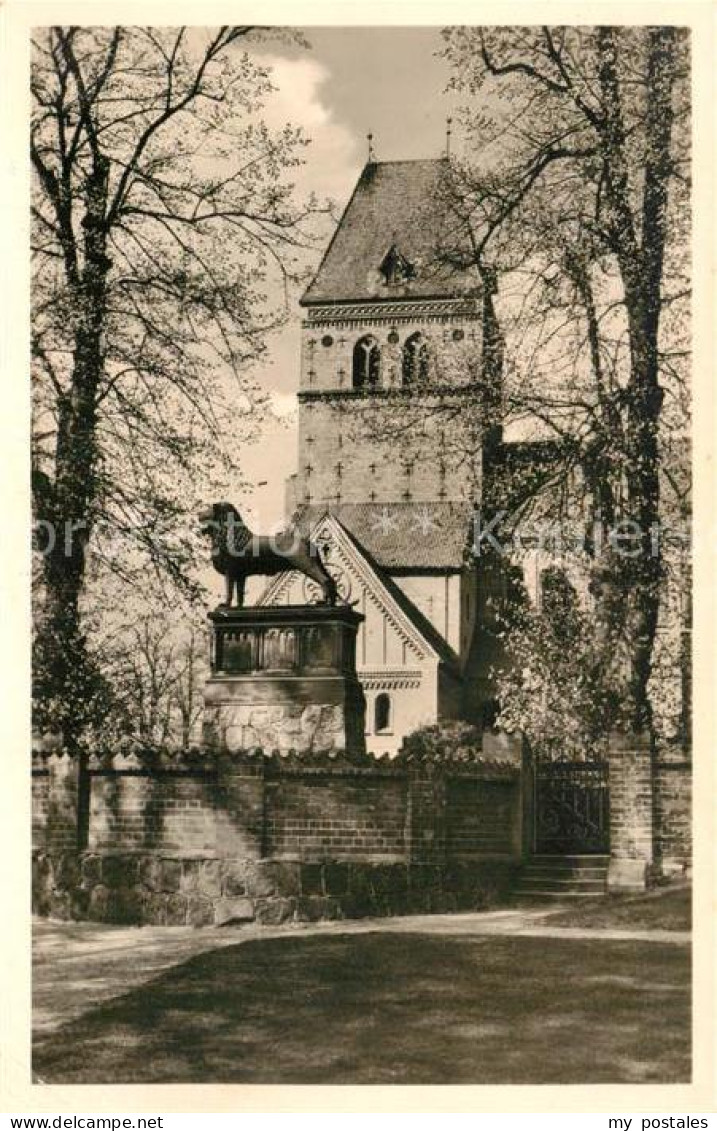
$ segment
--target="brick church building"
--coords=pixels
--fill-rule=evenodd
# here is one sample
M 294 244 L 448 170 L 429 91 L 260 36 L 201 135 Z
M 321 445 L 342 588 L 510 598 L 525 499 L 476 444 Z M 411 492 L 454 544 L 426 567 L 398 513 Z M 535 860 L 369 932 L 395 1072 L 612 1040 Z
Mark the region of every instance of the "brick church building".
M 475 562 L 469 553 L 474 509 L 481 499 L 485 435 L 495 422 L 495 397 L 483 399 L 477 379 L 483 350 L 485 293 L 479 273 L 470 262 L 470 234 L 451 212 L 444 189 L 445 159 L 367 163 L 318 269 L 303 297 L 298 466 L 288 485 L 287 518 L 313 537 L 339 584 L 340 595 L 364 615 L 357 646 L 357 669 L 366 697 L 367 746 L 375 753 L 397 752 L 404 736 L 425 723 L 479 714 L 487 659 L 477 646 L 481 592 Z M 259 604 L 301 604 L 317 596 L 298 574 L 276 577 L 259 599 Z
M 368 163 L 304 299 L 297 471 L 289 483 L 286 518 L 314 538 L 345 602 L 357 609 L 305 607 L 320 598 L 314 582 L 295 572 L 280 573 L 244 608 L 221 606 L 213 611 L 212 674 L 205 684 L 204 745 L 180 751 L 97 748 L 87 763 L 43 745 L 33 759 L 33 907 L 38 914 L 112 922 L 206 925 L 248 920 L 265 923 L 429 911 L 476 910 L 516 889 L 531 898 L 643 889 L 655 876 L 684 875 L 689 866 L 691 766 L 685 749 L 654 751 L 648 735 L 611 734 L 605 761 L 535 759 L 521 739 L 483 725 L 481 739 L 437 759 L 396 755 L 407 735 L 438 720 L 461 718 L 486 724 L 492 715 L 490 668 L 499 654 L 490 618 L 508 571 L 471 552 L 475 509 L 489 510 L 516 463 L 531 476 L 539 473 L 540 445 L 502 443 L 498 365 L 491 282 L 472 267 L 468 234 L 442 204 L 446 161 Z M 385 757 L 365 758 L 361 732 L 362 701 L 355 675 L 364 689 L 366 750 Z

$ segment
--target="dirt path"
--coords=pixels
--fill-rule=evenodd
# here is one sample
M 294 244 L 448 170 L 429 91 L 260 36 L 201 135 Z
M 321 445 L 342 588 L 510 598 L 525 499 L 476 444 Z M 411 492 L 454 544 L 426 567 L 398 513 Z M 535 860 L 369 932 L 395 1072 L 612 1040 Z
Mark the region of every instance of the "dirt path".
M 427 936 L 496 936 L 650 942 L 683 946 L 689 944 L 689 932 L 612 928 L 593 929 L 550 926 L 550 919 L 561 909 L 552 904 L 547 908 L 506 909 L 487 912 L 446 915 L 421 915 L 387 919 L 369 919 L 309 924 L 293 924 L 280 927 L 244 926 L 240 928 L 128 927 L 100 924 L 36 920 L 33 927 L 33 1026 L 36 1036 L 45 1035 L 103 1004 L 153 980 L 157 975 L 196 956 L 257 939 L 319 935 L 420 934 Z

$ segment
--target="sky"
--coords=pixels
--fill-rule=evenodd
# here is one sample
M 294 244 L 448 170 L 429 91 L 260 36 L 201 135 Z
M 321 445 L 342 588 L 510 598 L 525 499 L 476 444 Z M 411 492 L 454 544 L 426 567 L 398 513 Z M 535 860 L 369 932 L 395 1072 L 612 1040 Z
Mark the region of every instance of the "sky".
M 446 147 L 446 118 L 453 112 L 453 98 L 444 93 L 450 77 L 446 63 L 436 55 L 443 46 L 439 28 L 342 27 L 322 28 L 302 28 L 307 48 L 273 41 L 263 45 L 259 55 L 271 68 L 276 91 L 267 104 L 263 116 L 270 125 L 281 126 L 287 121 L 303 127 L 311 142 L 305 153 L 305 164 L 294 177 L 299 193 L 332 198 L 342 211 L 367 158 L 367 132 L 372 132 L 376 160 L 440 157 Z M 296 392 L 299 381 L 299 356 L 301 309 L 295 295 L 288 325 L 270 339 L 268 352 L 257 373 L 264 387 L 272 389 L 277 421 L 266 424 L 259 442 L 244 453 L 243 464 L 248 478 L 258 484 L 250 500 L 234 500 L 258 532 L 274 530 L 284 517 L 284 480 L 296 469 Z

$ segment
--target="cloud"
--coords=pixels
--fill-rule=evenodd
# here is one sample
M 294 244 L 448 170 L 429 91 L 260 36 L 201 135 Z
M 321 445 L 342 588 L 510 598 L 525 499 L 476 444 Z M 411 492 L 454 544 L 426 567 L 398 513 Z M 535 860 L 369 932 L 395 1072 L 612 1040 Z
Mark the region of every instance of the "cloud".
M 268 125 L 281 129 L 288 122 L 303 128 L 311 143 L 304 152 L 306 163 L 291 173 L 301 193 L 315 192 L 320 198 L 330 197 L 343 204 L 352 190 L 361 161 L 356 138 L 347 126 L 336 119 L 330 106 L 322 100 L 322 89 L 330 76 L 329 68 L 314 58 L 286 58 L 279 55 L 265 55 L 261 61 L 272 68 L 272 80 L 277 89 L 268 97 L 263 115 Z
M 272 69 L 272 82 L 277 89 L 268 97 L 261 115 L 270 128 L 283 129 L 288 122 L 303 129 L 311 144 L 303 151 L 304 164 L 288 172 L 295 184 L 298 198 L 314 193 L 320 200 L 331 198 L 342 208 L 354 186 L 361 163 L 361 156 L 352 131 L 336 117 L 324 98 L 326 82 L 330 77 L 329 67 L 311 57 L 289 58 L 276 54 L 265 54 L 260 61 Z M 296 471 L 297 417 L 296 391 L 300 362 L 300 309 L 295 305 L 290 323 L 271 337 L 262 375 L 264 386 L 269 392 L 269 413 L 262 422 L 257 443 L 246 448 L 242 454 L 242 470 L 256 489 L 241 502 L 255 529 L 264 532 L 280 528 L 284 522 L 284 494 L 286 478 Z M 327 223 L 326 240 L 331 233 L 331 225 Z

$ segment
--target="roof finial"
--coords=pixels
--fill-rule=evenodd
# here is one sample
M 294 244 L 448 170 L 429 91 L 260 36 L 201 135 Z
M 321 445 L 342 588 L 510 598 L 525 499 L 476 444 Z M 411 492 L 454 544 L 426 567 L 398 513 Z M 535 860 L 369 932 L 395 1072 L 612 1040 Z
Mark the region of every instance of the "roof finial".
M 446 120 L 446 157 L 450 157 L 451 153 L 451 149 L 452 117 L 448 116 Z
M 375 155 L 373 147 L 373 133 L 369 132 L 367 135 L 368 147 L 368 163 L 373 162 Z

